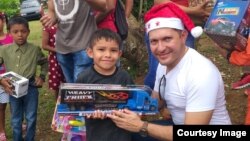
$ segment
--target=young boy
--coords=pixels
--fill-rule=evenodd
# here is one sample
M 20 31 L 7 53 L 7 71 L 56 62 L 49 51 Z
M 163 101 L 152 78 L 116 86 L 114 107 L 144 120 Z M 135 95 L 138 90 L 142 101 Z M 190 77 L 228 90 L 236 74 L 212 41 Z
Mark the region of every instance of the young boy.
M 77 83 L 100 84 L 120 84 L 124 85 L 129 84 L 135 84 L 131 78 L 128 73 L 120 68 L 116 67 L 116 64 L 119 59 L 121 55 L 121 40 L 118 34 L 113 32 L 108 29 L 100 29 L 95 32 L 90 39 L 89 45 L 90 45 L 87 51 L 88 55 L 93 59 L 94 63 L 92 67 L 90 67 L 83 72 L 78 75 Z M 86 119 L 86 123 L 87 139 L 89 141 L 131 141 L 130 133 L 118 127 L 109 119 Z
M 19 141 L 23 140 L 22 135 L 22 122 L 24 116 L 27 123 L 27 130 L 26 135 L 24 138 L 25 141 L 34 141 L 36 129 L 37 110 L 38 104 L 38 91 L 37 87 L 41 87 L 43 85 L 48 68 L 48 64 L 47 59 L 42 52 L 40 48 L 32 44 L 27 42 L 27 39 L 30 32 L 28 21 L 22 17 L 18 16 L 9 20 L 8 27 L 9 31 L 12 36 L 14 40 L 14 44 L 8 45 L 7 47 L 1 48 L 0 53 L 0 57 L 2 57 L 7 71 L 12 71 L 20 75 L 29 79 L 29 84 L 28 91 L 27 95 L 17 98 L 10 96 L 11 118 L 11 123 L 13 130 L 13 141 Z M 11 86 L 2 79 L 1 79 L 0 83 L 11 96 Z M 37 64 L 41 66 L 40 75 L 39 77 L 36 77 Z

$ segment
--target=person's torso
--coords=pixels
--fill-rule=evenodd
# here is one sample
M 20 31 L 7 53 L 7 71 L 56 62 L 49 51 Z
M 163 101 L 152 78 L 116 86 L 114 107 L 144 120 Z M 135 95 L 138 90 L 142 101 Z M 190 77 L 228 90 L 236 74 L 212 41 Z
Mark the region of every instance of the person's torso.
M 115 18 L 114 13 L 115 15 L 115 9 L 117 8 L 114 9 L 110 12 L 109 13 L 103 20 L 99 22 L 97 26 L 98 26 L 99 29 L 104 29 L 102 28 L 113 30 L 111 31 L 117 32 L 117 29 L 115 23 Z
M 93 13 L 91 8 L 86 1 L 82 0 L 71 0 L 67 1 L 55 0 L 55 11 L 58 18 L 58 27 L 56 35 L 56 50 L 60 53 L 65 54 L 74 52 L 82 50 L 87 48 L 88 42 L 92 34 L 97 28 Z
M 166 67 L 161 65 L 158 66 L 156 81 L 158 81 L 164 74 L 166 79 L 166 84 L 165 91 L 163 97 L 165 99 L 168 109 L 169 109 L 175 124 L 184 124 L 185 112 L 195 112 L 213 110 L 213 115 L 211 119 L 209 124 L 231 124 L 231 122 L 225 105 L 224 84 L 219 72 L 215 66 L 209 61 L 205 58 L 193 50 L 189 49 L 189 50 L 175 68 L 166 74 Z M 200 83 L 207 84 L 205 88 L 200 88 Z M 214 83 L 219 84 L 216 86 L 209 87 Z
M 29 79 L 30 78 L 34 76 L 36 72 L 37 62 L 40 51 L 41 51 L 39 47 L 33 45 L 33 44 L 28 43 L 23 46 L 18 48 L 16 44 L 13 44 L 3 49 L 2 52 L 1 56 L 3 57 L 6 68 L 7 71 L 11 71 L 15 72 L 20 75 Z M 26 49 L 23 49 L 24 48 Z
M 189 6 L 189 4 L 188 0 L 154 0 L 154 3 L 155 5 L 160 4 L 171 1 L 177 4 L 187 7 Z
M 108 119 L 103 120 L 95 119 L 86 119 L 87 139 L 89 141 L 109 141 L 113 140 L 122 141 L 130 141 L 131 139 L 130 133 L 118 127 L 114 124 L 112 120 Z M 115 73 L 111 75 L 107 76 L 102 75 L 95 71 L 93 67 L 94 66 L 91 66 L 83 72 L 79 74 L 77 81 L 77 83 L 96 84 L 134 84 L 128 74 L 124 71 L 120 69 L 117 69 Z

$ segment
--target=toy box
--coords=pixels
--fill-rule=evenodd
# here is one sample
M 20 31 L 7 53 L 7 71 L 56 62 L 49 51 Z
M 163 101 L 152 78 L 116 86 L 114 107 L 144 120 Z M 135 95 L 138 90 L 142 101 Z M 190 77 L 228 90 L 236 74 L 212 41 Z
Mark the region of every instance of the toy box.
M 202 26 L 202 28 L 205 24 L 205 20 L 200 19 L 200 17 L 191 16 L 191 18 L 195 24 L 195 25 L 200 26 Z M 201 4 L 207 0 L 190 0 L 188 1 L 189 3 L 189 7 L 194 7 L 200 4 Z M 212 10 L 216 2 L 216 0 L 209 0 L 209 2 L 206 6 L 205 10 L 210 13 Z
M 247 39 L 249 31 L 250 17 L 250 9 L 249 5 L 250 1 L 244 0 L 217 0 L 217 1 L 211 14 L 204 28 L 205 33 L 216 43 L 221 47 L 226 49 L 229 50 L 234 50 L 236 49 L 240 51 L 246 50 L 245 49 L 247 43 Z
M 71 141 L 86 141 L 86 134 L 85 119 L 83 116 L 71 115 L 59 115 L 57 112 L 57 106 L 55 108 L 53 117 L 51 126 L 52 130 L 62 133 L 67 134 L 67 139 L 64 140 Z M 60 97 L 59 95 L 56 105 L 60 104 Z
M 82 116 L 93 113 L 96 109 L 102 110 L 106 113 L 108 113 L 115 109 L 122 109 L 127 108 L 140 114 L 145 115 L 153 115 L 158 113 L 158 101 L 150 97 L 152 90 L 148 87 L 143 85 L 123 86 L 119 85 L 99 84 L 85 84 L 67 83 L 63 83 L 60 87 L 60 91 L 61 99 L 60 104 L 57 105 L 57 110 L 58 114 L 78 115 Z
M 17 98 L 21 97 L 27 94 L 28 93 L 28 89 L 29 81 L 28 79 L 15 73 L 16 72 L 9 71 L 11 72 L 7 72 L 3 74 L 1 74 L 1 77 L 5 78 L 9 78 L 14 90 L 12 96 L 16 97 Z

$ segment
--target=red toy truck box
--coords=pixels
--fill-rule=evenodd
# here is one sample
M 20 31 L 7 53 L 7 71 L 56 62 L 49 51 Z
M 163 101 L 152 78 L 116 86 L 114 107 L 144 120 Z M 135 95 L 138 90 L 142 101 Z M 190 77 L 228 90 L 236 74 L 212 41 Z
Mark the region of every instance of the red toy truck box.
M 248 0 L 217 0 L 217 1 L 206 24 L 204 28 L 204 32 L 216 43 L 221 47 L 224 48 L 228 50 L 234 50 L 236 49 L 240 51 L 246 50 L 245 49 L 247 43 L 247 39 L 249 31 L 250 17 L 250 7 L 249 5 L 250 1 Z
M 127 108 L 140 114 L 145 115 L 153 115 L 158 113 L 158 101 L 155 99 L 150 97 L 152 90 L 148 87 L 144 85 L 133 85 L 123 86 L 119 85 L 101 84 L 85 84 L 67 83 L 63 83 L 60 87 L 60 91 L 61 99 L 60 104 L 57 105 L 57 113 L 60 114 L 77 115 L 82 116 L 93 113 L 96 110 L 101 110 L 108 113 L 115 109 L 122 109 Z

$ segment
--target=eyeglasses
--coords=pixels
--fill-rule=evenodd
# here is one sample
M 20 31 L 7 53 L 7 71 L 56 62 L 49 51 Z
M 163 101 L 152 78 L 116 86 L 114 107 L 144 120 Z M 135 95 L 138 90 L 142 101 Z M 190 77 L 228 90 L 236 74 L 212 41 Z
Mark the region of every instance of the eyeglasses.
M 159 91 L 159 97 L 161 101 L 162 99 L 162 95 L 163 97 L 165 93 L 166 81 L 165 75 L 164 74 L 160 80 L 159 89 L 158 93 Z

